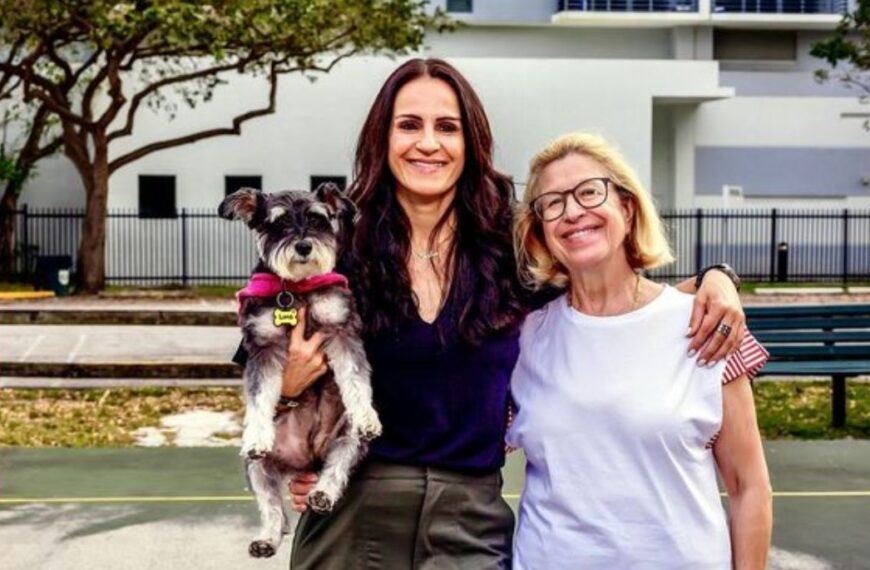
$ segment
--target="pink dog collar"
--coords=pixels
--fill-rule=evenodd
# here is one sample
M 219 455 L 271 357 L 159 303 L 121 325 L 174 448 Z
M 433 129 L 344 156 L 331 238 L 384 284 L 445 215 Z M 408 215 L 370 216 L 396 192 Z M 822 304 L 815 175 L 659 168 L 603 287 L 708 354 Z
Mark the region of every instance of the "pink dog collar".
M 347 289 L 349 285 L 347 277 L 336 272 L 330 272 L 299 281 L 284 280 L 271 273 L 254 273 L 245 287 L 236 292 L 236 298 L 240 306 L 246 298 L 256 297 L 260 298 L 276 296 L 283 291 L 298 294 L 302 294 L 334 285 L 338 285 Z

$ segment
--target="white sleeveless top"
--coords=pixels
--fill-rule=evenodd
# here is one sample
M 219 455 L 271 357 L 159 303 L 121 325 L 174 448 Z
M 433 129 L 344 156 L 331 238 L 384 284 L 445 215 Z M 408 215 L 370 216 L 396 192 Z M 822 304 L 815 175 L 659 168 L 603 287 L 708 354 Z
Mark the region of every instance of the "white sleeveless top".
M 512 377 L 512 392 L 518 411 L 508 433 L 508 444 L 524 449 L 527 458 L 526 481 L 521 500 L 514 556 L 514 570 L 731 569 L 729 532 L 718 489 L 712 445 L 722 422 L 722 383 L 725 361 L 711 368 L 701 367 L 688 355 L 687 330 L 694 298 L 667 286 L 656 299 L 634 312 L 611 317 L 587 316 L 569 307 L 564 295 L 527 317 L 520 339 L 520 356 Z

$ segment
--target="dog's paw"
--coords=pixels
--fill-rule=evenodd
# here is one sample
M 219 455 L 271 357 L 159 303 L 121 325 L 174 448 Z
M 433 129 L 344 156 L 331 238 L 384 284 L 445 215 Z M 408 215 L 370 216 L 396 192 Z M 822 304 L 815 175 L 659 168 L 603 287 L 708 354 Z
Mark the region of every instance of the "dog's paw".
M 274 556 L 276 552 L 276 546 L 272 544 L 272 542 L 265 540 L 253 540 L 249 546 L 249 555 L 256 558 L 266 558 Z
M 380 436 L 382 432 L 382 425 L 376 414 L 371 414 L 362 422 L 354 426 L 356 435 L 363 442 L 369 442 Z
M 325 491 L 320 490 L 316 490 L 309 493 L 307 501 L 313 511 L 319 514 L 325 514 L 331 512 L 334 506 L 335 502 Z
M 272 451 L 272 445 L 264 441 L 257 442 L 243 442 L 240 453 L 241 457 L 253 460 L 258 460 L 263 458 Z
M 250 449 L 242 452 L 243 457 L 247 457 L 248 459 L 253 461 L 260 460 L 264 458 L 269 454 L 269 450 L 257 449 Z

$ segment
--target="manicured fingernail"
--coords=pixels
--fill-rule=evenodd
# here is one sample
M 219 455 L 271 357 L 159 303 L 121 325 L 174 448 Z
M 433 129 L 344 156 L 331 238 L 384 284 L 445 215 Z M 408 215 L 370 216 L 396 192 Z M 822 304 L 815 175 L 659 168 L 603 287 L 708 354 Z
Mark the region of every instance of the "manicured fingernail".
M 707 365 L 708 368 L 711 368 L 715 366 L 718 362 L 718 360 L 716 360 L 709 362 Z
M 693 348 L 688 351 L 688 357 L 693 357 L 696 353 L 697 355 L 697 350 Z
M 707 361 L 703 359 L 700 359 L 697 364 L 699 365 L 697 366 L 702 366 L 702 367 L 706 365 Z

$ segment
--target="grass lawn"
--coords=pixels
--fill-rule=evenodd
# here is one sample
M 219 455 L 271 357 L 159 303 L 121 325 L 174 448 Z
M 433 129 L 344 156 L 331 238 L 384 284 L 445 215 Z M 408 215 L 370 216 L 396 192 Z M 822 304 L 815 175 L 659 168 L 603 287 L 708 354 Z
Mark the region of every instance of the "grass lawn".
M 242 411 L 243 405 L 240 390 L 232 388 L 192 389 L 179 388 L 144 388 L 138 389 L 82 390 L 40 390 L 0 389 L 0 446 L 72 447 L 128 446 L 134 443 L 133 432 L 140 427 L 158 426 L 161 416 L 196 409 L 206 409 L 216 411 Z M 870 384 L 848 383 L 848 398 L 847 427 L 835 430 L 830 427 L 830 382 L 756 382 L 756 402 L 761 430 L 765 439 L 793 439 L 870 438 Z
M 28 283 L 15 282 L 5 281 L 0 281 L 0 292 L 12 292 L 29 291 L 33 291 L 34 289 L 33 285 Z
M 0 389 L 0 446 L 55 447 L 84 447 L 131 446 L 134 442 L 133 432 L 140 427 L 159 426 L 160 417 L 194 409 L 206 409 L 216 411 L 242 411 L 243 405 L 240 390 L 231 388 L 196 389 L 174 388 L 138 388 L 140 389 L 78 390 L 40 389 Z
M 807 382 L 771 381 L 773 382 L 757 382 L 755 386 L 756 402 L 759 424 L 763 437 L 771 439 L 827 439 L 849 437 L 860 439 L 870 439 L 870 383 L 847 382 L 847 425 L 843 428 L 835 429 L 830 427 L 831 411 L 831 385 L 829 381 Z

